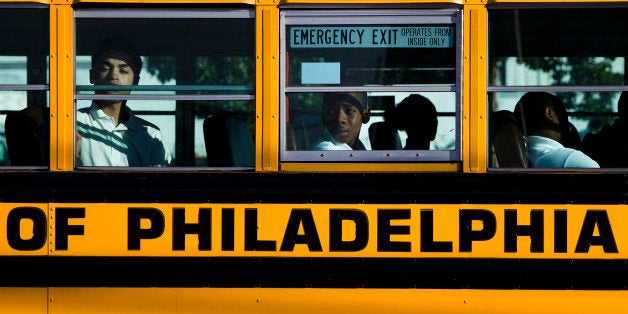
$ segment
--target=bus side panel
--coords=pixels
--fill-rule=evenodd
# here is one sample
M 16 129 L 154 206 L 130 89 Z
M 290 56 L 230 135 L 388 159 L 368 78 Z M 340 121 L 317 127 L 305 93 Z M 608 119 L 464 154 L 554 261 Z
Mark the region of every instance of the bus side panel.
M 469 290 L 369 289 L 252 288 L 50 288 L 51 302 L 50 313 L 177 313 L 181 314 L 206 312 L 217 313 L 388 313 L 500 313 L 506 312 L 529 313 L 625 313 L 628 309 L 628 291 L 560 291 L 520 290 Z
M 48 309 L 47 306 L 47 296 L 48 288 L 26 288 L 4 287 L 0 289 L 0 307 L 2 313 L 20 313 L 24 314 L 37 313 L 46 313 Z

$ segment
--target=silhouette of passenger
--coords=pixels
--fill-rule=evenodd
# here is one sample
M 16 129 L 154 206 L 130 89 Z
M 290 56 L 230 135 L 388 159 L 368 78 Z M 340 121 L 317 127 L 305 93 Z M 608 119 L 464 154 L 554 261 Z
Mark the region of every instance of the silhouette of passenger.
M 407 138 L 403 150 L 429 150 L 431 141 L 435 139 L 438 124 L 437 113 L 435 106 L 430 100 L 423 96 L 418 94 L 411 94 L 404 99 L 393 109 L 385 114 L 386 121 L 390 123 L 400 130 L 405 130 L 407 134 Z
M 49 133 L 50 125 L 48 117 L 50 113 L 49 108 L 36 105 L 31 105 L 26 108 L 16 112 L 11 112 L 7 114 L 5 124 L 5 130 L 6 140 L 9 158 L 5 161 L 10 161 L 10 165 L 17 166 L 49 166 Z
M 599 163 L 601 167 L 619 167 L 623 168 L 628 167 L 628 92 L 625 91 L 621 93 L 618 103 L 618 118 L 611 124 L 604 125 L 598 134 L 588 133 L 583 140 L 583 150 Z
M 562 143 L 568 135 L 566 135 L 565 121 L 561 121 L 559 110 L 565 107 L 557 96 L 544 92 L 527 92 L 519 101 L 516 105 L 514 113 L 523 132 L 527 139 L 527 154 L 530 167 L 541 168 L 598 168 L 599 164 L 581 151 L 571 148 L 565 147 Z
M 568 120 L 568 116 L 567 111 L 563 103 L 561 102 L 556 104 L 555 108 L 560 122 L 561 128 L 563 128 L 563 135 L 561 139 L 561 143 L 566 147 L 571 148 L 578 150 L 581 150 L 582 146 L 582 142 L 578 131 L 576 127 Z

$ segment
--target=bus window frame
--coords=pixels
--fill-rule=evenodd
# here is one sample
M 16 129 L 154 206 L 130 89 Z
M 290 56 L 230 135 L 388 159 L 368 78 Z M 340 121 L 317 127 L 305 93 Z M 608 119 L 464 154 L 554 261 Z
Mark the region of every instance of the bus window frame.
M 548 93 L 567 92 L 573 93 L 580 92 L 617 92 L 628 91 L 628 86 L 624 85 L 525 85 L 518 86 L 514 85 L 490 85 L 490 77 L 487 77 L 486 92 L 486 104 L 487 112 L 492 113 L 490 98 L 490 94 L 505 93 L 546 92 Z M 590 4 L 586 3 L 514 3 L 501 3 L 497 4 L 487 5 L 487 30 L 490 28 L 490 17 L 491 11 L 506 10 L 529 10 L 542 9 L 553 10 L 576 9 L 599 9 L 620 8 L 624 9 L 628 8 L 628 3 L 605 3 L 601 5 L 597 3 Z M 593 173 L 616 172 L 626 172 L 627 168 L 533 168 L 529 167 L 525 168 L 500 167 L 493 164 L 490 158 L 495 156 L 492 150 L 492 135 L 488 131 L 486 134 L 486 140 L 489 145 L 486 146 L 486 157 L 487 172 L 548 172 L 557 173 L 561 172 L 570 173 Z M 490 51 L 491 42 L 490 31 L 487 31 L 487 47 L 488 60 L 491 60 Z M 487 73 L 490 73 L 490 62 L 487 62 Z M 625 63 L 624 68 L 628 71 L 628 63 Z M 628 72 L 624 72 L 624 76 L 627 77 Z
M 118 95 L 111 96 L 107 95 L 87 94 L 83 92 L 95 90 L 94 85 L 77 85 L 75 80 L 73 99 L 75 113 L 77 109 L 77 101 L 109 99 L 136 100 L 204 101 L 246 101 L 255 102 L 255 80 L 252 87 L 238 86 L 231 89 L 229 85 L 225 90 L 242 90 L 243 92 L 239 94 L 196 93 L 196 91 L 210 91 L 212 86 L 200 85 L 139 85 L 125 86 L 125 90 L 147 92 L 140 94 Z M 188 8 L 183 3 L 181 7 L 155 8 L 119 7 L 80 7 L 75 9 L 73 18 L 75 22 L 80 19 L 118 19 L 122 20 L 143 19 L 180 19 L 184 20 L 201 19 L 249 19 L 254 23 L 256 16 L 254 7 L 214 8 Z M 214 170 L 247 171 L 254 170 L 255 165 L 243 167 L 237 166 L 228 167 L 206 166 L 178 166 L 174 164 L 167 167 L 135 167 L 85 166 L 75 165 L 74 170 L 123 171 L 183 171 Z M 162 111 L 166 113 L 172 113 L 175 119 L 179 119 L 176 111 L 180 110 L 178 103 L 173 111 Z M 155 94 L 156 91 L 162 91 L 174 92 L 174 94 Z M 251 50 L 256 49 L 254 40 L 251 44 Z M 194 133 L 194 124 L 185 128 L 191 128 Z M 77 32 L 75 28 L 74 35 L 75 40 Z M 73 56 L 76 60 L 76 50 Z M 110 89 L 120 89 L 114 86 Z M 143 111 L 135 112 L 141 115 Z M 254 54 L 250 58 L 254 60 Z
M 26 105 L 23 109 L 28 108 L 32 96 L 28 94 L 30 92 L 43 93 L 46 103 L 45 105 L 50 106 L 50 52 L 48 48 L 45 55 L 46 59 L 45 71 L 39 74 L 40 78 L 45 78 L 44 81 L 38 81 L 34 83 L 28 83 L 30 79 L 29 74 L 28 59 L 26 69 L 27 75 L 27 82 L 23 84 L 0 84 L 0 93 L 5 92 L 26 92 L 27 101 Z M 50 20 L 50 9 L 49 5 L 40 3 L 12 2 L 0 3 L 0 10 L 41 10 L 45 11 L 48 19 L 46 22 L 49 26 Z M 27 166 L 0 165 L 0 169 L 13 170 L 48 170 L 50 165 L 40 166 L 31 165 Z M 48 25 L 47 33 L 41 34 L 43 39 L 46 41 L 46 46 L 50 47 L 50 30 Z M 1 109 L 0 114 L 5 115 L 16 110 Z M 48 119 L 47 124 L 50 128 L 50 117 L 43 117 Z M 51 151 L 49 149 L 48 154 L 48 158 L 50 158 Z M 29 38 L 24 40 L 29 42 L 33 38 Z M 36 72 L 40 72 L 38 68 Z M 8 149 L 7 151 L 7 159 L 8 157 Z M 24 56 L 28 58 L 25 54 Z
M 280 12 L 280 129 L 279 135 L 280 163 L 317 162 L 327 163 L 332 162 L 366 162 L 379 163 L 402 162 L 415 162 L 419 163 L 442 162 L 458 163 L 462 162 L 462 69 L 463 65 L 462 54 L 462 10 L 457 8 L 437 9 L 381 9 L 363 9 L 350 10 L 342 9 L 311 10 L 303 9 L 285 9 Z M 357 25 L 399 24 L 410 24 L 414 25 L 429 24 L 449 24 L 455 27 L 455 51 L 456 55 L 455 66 L 455 80 L 454 84 L 428 85 L 410 84 L 406 85 L 370 86 L 291 87 L 287 86 L 286 47 L 286 28 L 291 25 Z M 292 151 L 288 150 L 286 140 L 287 128 L 286 95 L 292 93 L 311 92 L 344 92 L 410 92 L 414 93 L 431 92 L 455 92 L 455 146 L 453 150 L 373 150 L 359 151 L 355 150 L 339 151 L 324 151 L 306 150 Z M 355 17 L 349 23 L 347 19 L 348 15 Z

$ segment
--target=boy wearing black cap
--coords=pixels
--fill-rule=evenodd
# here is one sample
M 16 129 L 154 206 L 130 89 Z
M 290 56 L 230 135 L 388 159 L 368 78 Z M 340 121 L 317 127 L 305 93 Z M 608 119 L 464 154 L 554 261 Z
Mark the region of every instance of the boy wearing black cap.
M 126 105 L 126 100 L 108 98 L 93 101 L 91 106 L 77 111 L 76 121 L 77 133 L 76 145 L 77 163 L 83 166 L 129 166 L 133 167 L 168 166 L 171 162 L 171 157 L 158 127 L 147 121 L 136 116 Z M 97 85 L 138 85 L 142 63 L 140 55 L 133 44 L 122 38 L 110 38 L 102 42 L 92 57 L 92 67 L 89 72 L 91 83 Z M 131 91 L 125 90 L 98 90 L 95 94 L 108 95 L 128 95 Z
M 326 127 L 324 133 L 318 141 L 313 145 L 312 150 L 366 150 L 364 144 L 359 140 L 359 136 L 362 124 L 368 123 L 370 116 L 370 112 L 368 107 L 366 93 L 360 92 L 347 92 L 343 93 L 328 93 L 323 96 L 322 120 Z

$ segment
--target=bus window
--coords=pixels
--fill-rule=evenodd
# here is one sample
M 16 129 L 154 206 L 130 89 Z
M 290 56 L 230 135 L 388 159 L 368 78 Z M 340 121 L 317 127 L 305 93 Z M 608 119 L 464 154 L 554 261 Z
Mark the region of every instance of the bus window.
M 460 23 L 460 12 L 456 10 L 328 10 L 324 11 L 284 10 L 281 14 L 282 61 L 281 66 L 281 135 L 281 162 L 399 162 L 460 161 L 461 56 Z M 430 108 L 429 114 L 421 110 L 425 106 Z M 412 128 L 417 125 L 430 127 Z
M 497 130 L 508 130 L 499 126 L 505 113 L 514 117 L 519 116 L 516 122 L 522 137 L 511 136 L 511 141 L 522 140 L 526 148 L 523 163 L 531 168 L 568 168 L 613 167 L 628 168 L 628 145 L 624 123 L 618 120 L 618 104 L 621 91 L 626 91 L 626 54 L 628 50 L 628 43 L 622 29 L 626 27 L 625 17 L 628 12 L 626 7 L 579 8 L 575 7 L 548 8 L 524 7 L 516 9 L 494 6 L 489 11 L 489 66 L 488 103 L 491 120 L 489 167 L 513 167 L 509 157 L 515 144 L 502 145 L 505 134 Z M 530 105 L 516 105 L 530 99 L 556 99 L 564 108 L 554 108 L 559 119 L 558 124 L 545 122 L 556 131 L 529 126 L 534 118 L 515 111 Z M 614 129 L 612 140 L 601 140 L 597 135 Z M 569 162 L 577 157 L 581 162 Z M 540 142 L 545 143 L 545 148 L 541 150 Z M 609 159 L 623 162 L 608 162 Z
M 49 65 L 48 60 L 49 42 L 48 38 L 49 28 L 49 9 L 44 6 L 20 6 L 8 5 L 0 5 L 0 23 L 3 29 L 3 38 L 0 42 L 0 132 L 0 166 L 49 167 L 49 120 L 48 83 Z
M 189 10 L 100 8 L 80 7 L 76 11 L 76 75 L 77 145 L 79 152 L 76 165 L 80 167 L 113 167 L 117 166 L 140 167 L 220 167 L 254 169 L 254 157 L 255 108 L 254 101 L 254 11 L 242 9 L 199 9 Z M 141 62 L 125 61 L 128 51 L 119 56 L 133 70 L 133 63 L 142 64 L 137 69 L 139 80 L 131 85 L 109 82 L 109 76 L 99 81 L 94 66 L 102 66 L 97 59 L 92 65 L 92 57 L 102 43 L 110 39 L 131 42 L 141 57 Z M 120 115 L 121 124 L 115 125 L 115 116 L 109 115 L 112 102 L 117 102 L 131 110 L 123 112 L 134 117 L 134 122 Z M 230 123 L 218 123 L 218 117 L 227 117 Z M 106 70 L 112 73 L 114 64 L 105 64 Z M 96 123 L 95 115 L 105 119 Z M 109 118 L 108 126 L 101 123 Z M 108 53 L 107 58 L 115 57 Z

